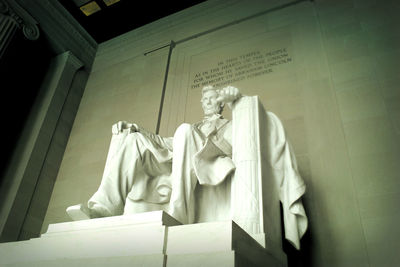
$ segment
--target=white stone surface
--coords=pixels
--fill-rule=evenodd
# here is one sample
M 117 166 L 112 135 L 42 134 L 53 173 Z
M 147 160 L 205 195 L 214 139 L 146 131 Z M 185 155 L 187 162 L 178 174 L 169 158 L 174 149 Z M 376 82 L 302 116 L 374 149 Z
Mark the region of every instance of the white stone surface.
M 120 228 L 102 229 L 84 231 L 79 231 L 75 233 L 68 233 L 64 235 L 60 235 L 29 240 L 20 245 L 18 242 L 12 246 L 2 248 L 2 263 L 9 263 L 8 260 L 12 261 L 16 260 L 26 262 L 44 260 L 83 258 L 109 257 L 156 254 L 162 254 L 164 249 L 165 226 L 156 226 L 152 225 L 142 226 L 133 226 Z
M 213 263 L 213 262 L 222 264 L 222 266 L 286 266 L 286 259 L 282 257 L 279 259 L 273 256 L 256 241 L 235 223 L 232 221 L 225 221 L 221 222 L 214 222 L 168 227 L 168 240 L 166 252 L 168 256 L 168 264 L 174 263 L 173 266 L 186 266 L 190 265 L 197 266 L 221 266 Z M 233 261 L 236 265 L 231 265 Z M 238 262 L 242 264 L 236 264 Z
M 279 262 L 274 259 L 256 252 L 251 254 L 252 256 L 240 254 L 235 251 L 221 251 L 219 252 L 205 253 L 168 255 L 167 266 L 180 267 L 188 266 L 195 267 L 215 266 L 230 267 L 243 267 L 256 266 L 281 267 L 286 265 Z
M 56 234 L 64 234 L 67 232 L 88 230 L 92 230 L 109 228 L 122 227 L 144 225 L 156 225 L 163 226 L 161 225 L 170 226 L 179 225 L 180 223 L 172 217 L 166 213 L 162 211 L 152 211 L 143 213 L 133 214 L 122 216 L 117 216 L 101 218 L 97 218 L 89 220 L 82 220 L 73 222 L 69 222 L 54 224 L 49 225 L 49 227 L 46 233 L 41 236 L 44 237 Z
M 125 267 L 164 267 L 166 259 L 164 254 L 154 254 L 152 255 L 129 256 L 119 257 L 100 257 L 92 258 L 70 259 L 62 259 L 42 261 L 28 262 L 22 262 L 6 264 L 0 266 L 9 267 L 55 267 L 53 266 L 62 267 L 79 267 L 83 266 L 88 267 L 107 267 L 112 266 Z
M 168 241 L 167 252 L 169 255 L 174 254 L 183 254 L 201 252 L 201 253 L 217 251 L 227 251 L 234 250 L 238 247 L 239 243 L 247 243 L 259 249 L 263 248 L 242 229 L 237 224 L 232 221 L 224 221 L 222 222 L 216 222 L 202 223 L 186 225 L 182 225 L 178 227 L 170 227 L 168 230 Z
M 73 222 L 50 225 L 48 233 L 44 234 L 41 238 L 32 239 L 28 241 L 16 242 L 0 244 L 0 264 L 9 264 L 17 262 L 35 262 L 42 261 L 49 262 L 62 259 L 68 261 L 75 259 L 86 259 L 86 260 L 98 258 L 113 258 L 117 261 L 123 257 L 130 257 L 140 255 L 151 255 L 149 254 L 162 255 L 165 251 L 165 245 L 166 225 L 175 225 L 180 223 L 161 211 L 137 214 L 128 216 L 120 216 Z
M 168 255 L 167 266 L 177 266 L 175 267 L 182 266 L 189 266 L 193 267 L 208 266 L 229 267 L 234 266 L 247 266 L 245 265 L 237 265 L 236 262 L 240 260 L 236 259 L 239 257 L 234 251 L 221 251 L 219 252 L 208 253 L 188 254 Z
M 39 238 L 18 242 L 4 243 L 0 244 L 0 266 L 132 266 L 256 266 L 286 266 L 286 260 L 278 260 L 235 223 L 231 221 L 215 222 L 172 226 L 177 222 L 163 212 L 149 212 L 128 216 L 120 216 L 59 224 L 50 228 L 48 233 Z M 160 225 L 164 223 L 170 226 Z M 131 223 L 127 222 L 131 219 Z

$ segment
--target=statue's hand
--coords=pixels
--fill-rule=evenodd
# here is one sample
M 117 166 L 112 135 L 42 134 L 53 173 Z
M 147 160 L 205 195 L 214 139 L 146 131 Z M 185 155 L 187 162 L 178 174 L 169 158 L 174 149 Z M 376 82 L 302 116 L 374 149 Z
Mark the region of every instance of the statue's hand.
M 218 92 L 219 94 L 219 98 L 218 96 L 217 101 L 229 104 L 231 104 L 236 100 L 241 97 L 241 95 L 238 88 L 232 86 L 228 86 L 223 88 Z
M 130 133 L 139 131 L 138 130 L 138 125 L 133 123 L 131 123 L 124 121 L 119 121 L 113 125 L 112 128 L 112 133 L 116 135 L 121 133 L 125 130 L 129 130 Z

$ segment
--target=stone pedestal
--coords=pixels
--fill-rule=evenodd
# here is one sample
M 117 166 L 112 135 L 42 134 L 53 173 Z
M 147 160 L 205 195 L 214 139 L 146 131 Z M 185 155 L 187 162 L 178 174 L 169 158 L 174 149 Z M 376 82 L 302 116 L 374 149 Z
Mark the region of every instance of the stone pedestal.
M 286 262 L 280 262 L 272 256 L 250 236 L 232 221 L 217 222 L 182 225 L 163 211 L 155 211 L 125 216 L 120 216 L 56 224 L 50 225 L 48 231 L 39 238 L 27 241 L 13 242 L 0 244 L 0 266 L 6 266 L 147 266 L 285 266 Z
M 255 240 L 233 221 L 224 221 L 220 222 L 212 222 L 184 225 L 169 227 L 168 232 L 168 239 L 166 251 L 167 257 L 167 266 L 189 266 L 193 267 L 198 266 L 286 266 L 286 261 L 277 259 L 269 253 Z

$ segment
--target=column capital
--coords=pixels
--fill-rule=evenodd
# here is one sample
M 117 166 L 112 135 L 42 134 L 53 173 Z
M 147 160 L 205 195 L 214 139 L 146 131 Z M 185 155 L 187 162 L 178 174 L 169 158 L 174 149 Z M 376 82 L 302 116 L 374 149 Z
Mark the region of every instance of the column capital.
M 8 17 L 16 22 L 19 28 L 21 28 L 24 35 L 27 39 L 31 40 L 35 40 L 39 38 L 40 33 L 37 21 L 24 9 L 14 0 L 0 0 L 0 13 Z

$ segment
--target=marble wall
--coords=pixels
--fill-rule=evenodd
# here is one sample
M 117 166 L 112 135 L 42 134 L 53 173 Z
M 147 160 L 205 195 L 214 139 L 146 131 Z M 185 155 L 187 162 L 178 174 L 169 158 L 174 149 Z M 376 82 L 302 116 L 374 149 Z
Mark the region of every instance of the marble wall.
M 199 100 L 201 86 L 209 83 L 217 85 L 231 84 L 241 89 L 244 94 L 259 95 L 266 108 L 280 117 L 294 146 L 301 173 L 309 187 L 304 202 L 310 223 L 310 228 L 302 244 L 302 252 L 294 254 L 296 262 L 289 260 L 290 266 L 392 266 L 400 260 L 398 250 L 400 214 L 398 205 L 400 198 L 400 149 L 400 96 L 398 71 L 399 67 L 400 40 L 398 12 L 400 8 L 396 1 L 386 1 L 385 5 L 371 0 L 261 1 L 213 0 L 164 18 L 99 45 L 95 61 L 73 126 L 43 226 L 43 232 L 49 223 L 68 221 L 65 211 L 67 206 L 87 201 L 99 186 L 111 135 L 111 125 L 118 120 L 133 121 L 151 131 L 156 131 L 164 82 L 167 77 L 164 103 L 161 111 L 160 134 L 170 136 L 180 123 L 198 121 L 202 115 Z M 167 76 L 166 72 L 171 39 L 177 44 L 171 52 Z

